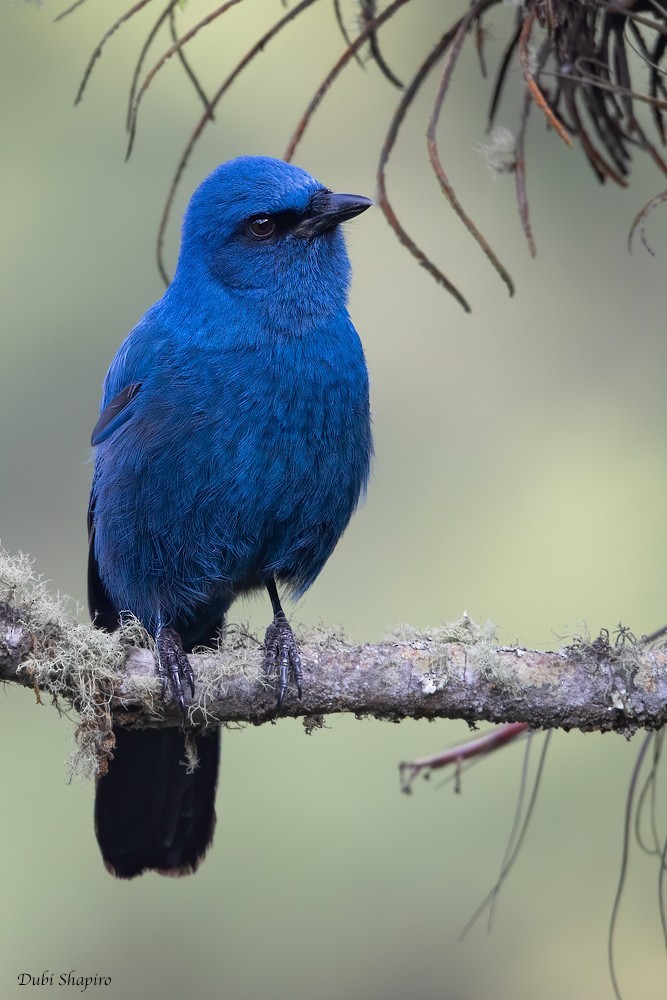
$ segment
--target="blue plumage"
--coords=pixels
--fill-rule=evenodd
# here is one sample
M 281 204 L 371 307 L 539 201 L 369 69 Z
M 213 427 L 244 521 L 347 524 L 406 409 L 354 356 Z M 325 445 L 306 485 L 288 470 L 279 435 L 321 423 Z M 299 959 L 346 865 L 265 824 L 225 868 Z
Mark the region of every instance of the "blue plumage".
M 218 167 L 195 192 L 184 218 L 181 250 L 175 277 L 163 298 L 151 308 L 122 345 L 106 376 L 100 419 L 92 437 L 97 449 L 91 504 L 90 603 L 101 625 L 112 628 L 120 611 L 131 610 L 157 638 L 163 673 L 179 696 L 181 679 L 190 680 L 180 649 L 210 640 L 236 595 L 266 585 L 274 608 L 273 632 L 267 633 L 267 657 L 274 658 L 281 675 L 281 699 L 290 663 L 299 683 L 298 654 L 277 597 L 275 580 L 298 596 L 312 584 L 345 528 L 365 488 L 372 453 L 367 372 L 361 344 L 347 312 L 349 262 L 339 224 L 369 207 L 368 198 L 333 194 L 302 170 L 265 157 L 242 157 Z M 107 862 L 117 874 L 132 875 L 145 868 L 193 869 L 206 844 L 193 862 L 187 852 L 166 865 L 147 849 L 124 867 L 100 839 Z M 113 807 L 98 809 L 98 838 L 101 814 L 120 824 Z M 117 767 L 115 760 L 109 777 L 99 782 L 98 800 Z

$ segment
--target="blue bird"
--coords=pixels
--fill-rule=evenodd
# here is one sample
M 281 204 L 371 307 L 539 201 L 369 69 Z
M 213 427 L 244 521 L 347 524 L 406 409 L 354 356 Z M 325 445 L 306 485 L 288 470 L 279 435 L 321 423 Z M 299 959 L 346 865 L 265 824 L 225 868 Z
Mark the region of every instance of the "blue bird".
M 366 210 L 373 202 L 361 196 L 333 193 L 301 169 L 268 157 L 241 157 L 217 167 L 196 190 L 185 213 L 177 272 L 163 297 L 146 313 L 121 346 L 106 375 L 99 419 L 91 437 L 97 453 L 89 511 L 89 607 L 96 625 L 113 631 L 122 612 L 131 611 L 155 638 L 159 677 L 185 711 L 184 685 L 194 694 L 194 678 L 187 655 L 195 645 L 214 643 L 230 605 L 240 595 L 259 588 L 267 589 L 274 614 L 265 639 L 265 669 L 276 674 L 278 710 L 291 678 L 301 694 L 299 650 L 279 600 L 278 583 L 297 598 L 313 583 L 343 532 L 366 486 L 372 453 L 368 376 L 362 346 L 346 309 L 350 267 L 340 224 Z M 212 840 L 220 733 L 198 736 L 199 767 L 189 775 L 183 763 L 186 736 L 181 728 L 133 731 L 114 726 L 116 744 L 109 772 L 98 780 L 95 807 L 96 834 L 106 866 L 116 876 L 129 879 L 149 869 L 173 876 L 195 871 Z

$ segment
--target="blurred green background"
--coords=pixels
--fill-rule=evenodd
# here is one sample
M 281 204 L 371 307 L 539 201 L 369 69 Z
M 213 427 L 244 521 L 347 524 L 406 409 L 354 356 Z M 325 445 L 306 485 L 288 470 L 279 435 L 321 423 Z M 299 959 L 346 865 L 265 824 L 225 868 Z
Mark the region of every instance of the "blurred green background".
M 467 613 L 497 622 L 502 640 L 553 649 L 564 635 L 623 622 L 640 634 L 665 624 L 666 340 L 664 333 L 664 209 L 648 222 L 656 256 L 625 246 L 633 214 L 665 183 L 650 164 L 638 161 L 629 192 L 599 187 L 578 151 L 568 151 L 534 113 L 529 133 L 528 184 L 539 257 L 531 262 L 517 221 L 512 177 L 494 180 L 473 145 L 482 140 L 490 85 L 481 80 L 472 51 L 464 54 L 441 125 L 442 150 L 457 191 L 517 280 L 513 301 L 441 197 L 427 164 L 423 137 L 435 77 L 408 121 L 389 174 L 398 214 L 474 304 L 470 318 L 406 255 L 377 210 L 347 227 L 354 275 L 351 307 L 370 366 L 377 456 L 369 496 L 317 583 L 291 614 L 296 622 L 341 624 L 355 641 L 376 640 L 398 620 L 424 626 Z M 225 733 L 215 846 L 197 876 L 180 882 L 149 875 L 129 884 L 112 881 L 101 865 L 92 830 L 92 786 L 65 783 L 73 724 L 23 691 L 4 691 L 0 729 L 3 817 L 0 829 L 0 997 L 31 996 L 16 984 L 21 971 L 111 975 L 104 997 L 355 998 L 386 1000 L 550 1000 L 612 997 L 606 963 L 606 934 L 619 865 L 625 792 L 639 743 L 608 736 L 556 735 L 533 826 L 501 899 L 492 936 L 480 925 L 459 945 L 457 934 L 495 880 L 512 820 L 523 750 L 510 747 L 463 778 L 463 794 L 421 782 L 412 796 L 400 795 L 396 762 L 435 751 L 466 737 L 462 723 L 386 725 L 339 718 L 308 739 L 297 721 Z M 54 26 L 63 3 L 0 6 L 1 199 L 0 534 L 5 548 L 30 552 L 55 588 L 85 601 L 85 513 L 91 468 L 88 444 L 106 368 L 123 337 L 162 290 L 152 256 L 158 217 L 180 151 L 201 110 L 180 66 L 173 58 L 145 98 L 134 157 L 124 163 L 123 113 L 134 59 L 159 10 L 152 3 L 111 40 L 80 107 L 71 104 L 88 54 L 123 5 L 92 2 Z M 167 260 L 175 262 L 180 215 L 193 188 L 217 163 L 241 153 L 280 155 L 307 99 L 342 48 L 329 3 L 318 3 L 265 50 L 224 102 L 188 166 L 169 234 Z M 373 194 L 378 147 L 398 96 L 374 68 L 352 65 L 325 101 L 295 160 L 334 189 Z M 628 1000 L 664 997 L 666 968 L 658 918 L 656 868 L 634 849 L 618 934 L 618 969 Z M 275 0 L 248 0 L 197 39 L 190 52 L 209 92 L 283 6 Z M 439 3 L 412 3 L 383 35 L 384 53 L 397 74 L 407 80 L 444 28 Z M 232 618 L 266 626 L 267 600 L 234 607 Z M 514 12 L 496 14 L 488 56 L 497 60 Z M 184 25 L 214 5 L 190 2 Z M 517 102 L 510 100 L 500 122 L 514 128 Z

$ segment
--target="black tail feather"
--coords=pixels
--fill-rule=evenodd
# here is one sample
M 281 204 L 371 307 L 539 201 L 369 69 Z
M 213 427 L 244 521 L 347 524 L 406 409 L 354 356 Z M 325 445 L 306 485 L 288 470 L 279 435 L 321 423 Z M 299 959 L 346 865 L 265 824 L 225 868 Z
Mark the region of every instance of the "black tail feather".
M 174 728 L 135 731 L 114 727 L 116 746 L 108 774 L 98 779 L 95 803 L 95 825 L 97 838 L 107 870 L 119 878 L 132 878 L 148 870 L 174 876 L 190 874 L 196 870 L 212 840 L 216 819 L 214 807 L 220 744 L 219 730 L 196 737 L 199 765 L 189 774 L 185 764 L 185 737 L 182 730 Z

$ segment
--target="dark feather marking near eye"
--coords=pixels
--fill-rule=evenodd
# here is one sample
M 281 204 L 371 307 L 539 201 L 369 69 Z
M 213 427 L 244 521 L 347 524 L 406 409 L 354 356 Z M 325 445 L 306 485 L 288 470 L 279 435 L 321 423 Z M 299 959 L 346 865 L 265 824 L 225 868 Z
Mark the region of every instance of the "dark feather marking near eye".
M 135 397 L 141 388 L 142 383 L 138 382 L 130 384 L 114 397 L 101 414 L 92 432 L 91 442 L 94 445 L 104 439 L 104 432 L 109 426 L 129 404 Z
M 304 213 L 300 213 L 293 210 L 286 210 L 277 212 L 256 213 L 243 222 L 239 230 L 239 235 L 253 243 L 257 242 L 247 234 L 247 228 L 254 219 L 263 218 L 272 219 L 276 225 L 276 229 L 273 235 L 265 242 L 284 236 L 294 229 L 304 217 Z

